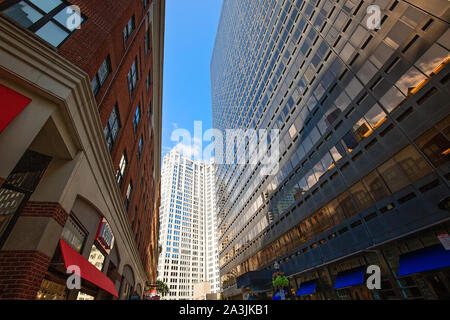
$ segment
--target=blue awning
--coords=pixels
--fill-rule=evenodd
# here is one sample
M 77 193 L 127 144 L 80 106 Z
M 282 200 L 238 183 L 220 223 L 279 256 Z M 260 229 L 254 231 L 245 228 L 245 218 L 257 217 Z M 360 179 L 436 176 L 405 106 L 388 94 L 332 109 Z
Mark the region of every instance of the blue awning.
M 399 265 L 399 271 L 398 276 L 403 276 L 415 273 L 433 270 L 450 266 L 450 250 L 447 250 L 440 244 L 428 247 L 404 254 L 400 256 Z
M 365 270 L 365 266 L 361 267 L 359 267 L 351 270 L 339 273 L 337 277 L 335 282 L 334 289 L 339 289 L 347 287 L 355 286 L 356 285 L 360 285 L 364 282 Z
M 305 282 L 301 284 L 297 292 L 296 296 L 300 296 L 314 293 L 317 285 L 317 280 L 312 280 L 314 281 Z

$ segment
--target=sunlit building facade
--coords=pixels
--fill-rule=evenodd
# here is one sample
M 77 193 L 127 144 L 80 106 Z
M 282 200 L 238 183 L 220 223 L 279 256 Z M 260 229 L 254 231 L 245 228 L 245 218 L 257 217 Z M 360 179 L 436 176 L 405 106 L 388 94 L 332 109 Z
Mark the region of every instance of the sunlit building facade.
M 445 198 L 449 194 L 450 56 L 450 2 L 443 0 L 413 1 L 379 0 L 372 1 L 348 0 L 254 0 L 238 1 L 224 0 L 211 66 L 213 124 L 216 129 L 279 129 L 279 169 L 276 175 L 261 175 L 262 165 L 217 164 L 217 205 L 220 271 L 224 297 L 272 299 L 271 277 L 275 261 L 291 281 L 287 295 L 292 299 L 425 299 L 448 298 L 450 294 L 449 252 L 440 241 L 450 232 L 449 216 Z M 369 290 L 364 283 L 369 265 L 378 265 L 381 271 L 381 290 Z M 225 145 L 225 155 L 235 152 L 235 145 Z M 350 284 L 343 280 L 348 278 L 357 279 Z
M 209 284 L 211 293 L 220 293 L 220 286 L 218 264 L 216 216 L 214 200 L 215 189 L 214 184 L 214 165 L 192 160 L 184 157 L 174 149 L 164 157 L 162 172 L 162 189 L 160 213 L 160 244 L 162 249 L 160 254 L 158 268 L 158 280 L 164 281 L 169 287 L 169 295 L 163 298 L 173 300 L 194 300 L 194 284 L 205 283 Z

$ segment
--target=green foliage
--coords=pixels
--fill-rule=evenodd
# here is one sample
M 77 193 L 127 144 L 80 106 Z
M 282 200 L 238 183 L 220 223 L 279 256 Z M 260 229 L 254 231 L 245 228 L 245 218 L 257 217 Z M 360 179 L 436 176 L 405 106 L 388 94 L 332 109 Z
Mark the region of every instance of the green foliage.
M 159 280 L 157 281 L 156 282 L 157 287 L 156 289 L 157 293 L 161 294 L 163 297 L 167 295 L 170 291 L 168 285 L 163 282 Z
M 288 286 L 289 285 L 289 281 L 287 277 L 286 276 L 285 277 L 283 272 L 277 272 L 272 275 L 272 283 L 275 288 L 281 289 Z

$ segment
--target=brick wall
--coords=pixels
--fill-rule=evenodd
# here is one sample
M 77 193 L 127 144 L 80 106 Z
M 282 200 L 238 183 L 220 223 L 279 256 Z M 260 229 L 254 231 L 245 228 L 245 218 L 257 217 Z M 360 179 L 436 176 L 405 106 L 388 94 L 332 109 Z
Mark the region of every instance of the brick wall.
M 145 54 L 145 42 L 146 28 L 145 15 L 151 4 L 151 0 L 144 10 L 142 1 L 130 0 L 113 1 L 101 0 L 70 0 L 70 3 L 79 6 L 85 19 L 80 29 L 75 31 L 57 50 L 61 55 L 82 69 L 93 79 L 105 59 L 109 56 L 112 70 L 96 96 L 101 121 L 104 128 L 115 105 L 119 107 L 120 129 L 112 151 L 111 156 L 115 172 L 118 168 L 121 157 L 125 149 L 127 154 L 128 162 L 121 191 L 124 200 L 130 180 L 133 184 L 133 194 L 128 214 L 130 223 L 136 221 L 133 229 L 139 246 L 138 250 L 148 276 L 156 272 L 156 264 L 148 259 L 148 253 L 147 246 L 155 241 L 150 237 L 154 225 L 153 221 L 154 193 L 155 183 L 152 176 L 154 158 L 161 155 L 154 155 L 153 130 L 148 114 L 153 99 L 152 80 L 150 76 L 150 89 L 146 88 L 146 77 L 152 70 L 152 63 L 151 34 L 149 52 Z M 137 59 L 138 79 L 134 94 L 130 96 L 128 85 L 128 74 L 135 59 Z M 125 45 L 122 31 L 133 15 L 135 19 L 135 28 Z M 23 215 L 32 216 L 44 214 L 48 208 L 41 209 L 31 204 L 24 211 Z M 141 105 L 141 122 L 135 134 L 133 127 L 133 119 L 137 105 Z M 63 214 L 55 209 L 51 215 L 61 224 L 65 219 Z M 141 159 L 138 159 L 137 152 L 141 135 L 144 141 Z M 145 179 L 141 179 L 145 164 Z M 0 0 L 0 4 L 6 1 Z
M 102 125 L 104 128 L 113 109 L 117 103 L 120 119 L 120 129 L 111 154 L 114 170 L 118 169 L 122 154 L 126 151 L 128 163 L 121 189 L 122 196 L 125 201 L 128 186 L 131 180 L 133 187 L 132 199 L 128 211 L 129 221 L 132 226 L 141 260 L 149 278 L 156 272 L 156 263 L 149 258 L 148 245 L 154 242 L 151 236 L 154 227 L 152 222 L 154 202 L 153 196 L 155 184 L 152 177 L 154 157 L 154 147 L 151 120 L 148 116 L 153 95 L 151 82 L 148 91 L 146 87 L 146 79 L 152 68 L 151 33 L 150 37 L 150 50 L 145 54 L 145 42 L 146 28 L 145 15 L 151 3 L 144 9 L 141 1 L 128 0 L 118 1 L 108 1 L 72 0 L 71 3 L 79 6 L 86 19 L 82 25 L 59 49 L 59 53 L 88 73 L 89 77 L 93 79 L 103 61 L 109 56 L 111 64 L 111 71 L 96 97 Z M 131 97 L 128 86 L 128 74 L 135 59 L 137 59 L 138 81 Z M 126 44 L 124 43 L 123 30 L 133 15 L 135 19 L 135 28 Z M 138 104 L 141 110 L 140 123 L 135 133 L 133 126 L 133 119 Z M 143 140 L 142 156 L 139 160 L 137 153 L 141 136 Z
M 0 299 L 28 300 L 35 299 L 45 274 L 49 266 L 50 260 L 51 258 L 37 251 L 0 251 Z
M 68 213 L 63 209 L 59 203 L 41 202 L 35 202 L 29 201 L 25 206 L 20 216 L 46 217 L 50 217 L 57 221 L 63 228 L 68 217 Z

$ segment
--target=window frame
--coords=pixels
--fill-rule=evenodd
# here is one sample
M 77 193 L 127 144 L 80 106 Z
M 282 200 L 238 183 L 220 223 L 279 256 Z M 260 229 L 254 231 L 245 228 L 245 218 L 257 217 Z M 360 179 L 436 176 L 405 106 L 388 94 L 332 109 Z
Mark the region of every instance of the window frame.
M 124 46 L 126 47 L 127 44 L 129 39 L 130 39 L 131 35 L 134 31 L 136 29 L 135 20 L 135 16 L 134 13 L 123 29 L 122 32 L 124 39 Z M 129 29 L 130 23 L 131 21 L 131 32 Z
M 112 73 L 112 68 L 111 64 L 110 55 L 107 56 L 100 65 L 94 77 L 91 81 L 91 86 L 92 88 L 92 83 L 95 79 L 97 84 L 96 90 L 95 91 L 93 87 L 92 90 L 95 96 L 97 96 L 103 86 L 111 73 Z M 100 78 L 99 74 L 102 67 L 106 62 L 107 74 L 103 81 L 100 80 Z
M 0 5 L 0 11 L 3 12 L 8 9 L 22 2 L 23 2 L 41 15 L 42 17 L 28 27 L 23 26 L 21 23 L 8 15 L 4 13 L 7 17 L 24 28 L 32 32 L 41 39 L 53 47 L 60 48 L 67 40 L 74 33 L 79 29 L 77 28 L 73 29 L 72 31 L 55 19 L 55 18 L 60 12 L 73 5 L 65 0 L 61 0 L 61 4 L 58 5 L 47 13 L 37 5 L 28 0 L 15 0 L 13 1 L 7 1 Z M 68 34 L 57 46 L 55 46 L 37 34 L 39 30 L 49 23 L 49 21 L 53 23 L 60 29 Z M 88 19 L 84 14 L 80 13 L 81 22 L 80 26 Z
M 119 162 L 119 166 L 117 171 L 116 174 L 116 180 L 118 184 L 119 188 L 121 188 L 125 177 L 127 168 L 129 163 L 128 164 L 128 159 L 126 151 L 126 148 L 123 153 Z M 125 164 L 122 166 L 122 159 L 124 159 Z M 123 170 L 121 170 L 122 168 L 123 167 Z
M 133 122 L 133 129 L 135 134 L 137 134 L 137 133 L 142 116 L 141 111 L 141 104 L 139 103 L 136 108 L 135 113 L 134 111 Z
M 128 82 L 128 86 L 130 94 L 130 96 L 133 96 L 134 91 L 135 92 L 139 78 L 139 74 L 137 57 L 136 57 L 131 65 L 130 71 L 129 72 L 127 76 Z M 133 67 L 135 71 L 134 75 L 133 73 Z M 132 81 L 135 79 L 135 80 L 133 83 Z M 135 76 L 135 77 L 132 76 L 136 75 Z
M 110 152 L 112 152 L 114 146 L 121 128 L 120 114 L 119 111 L 118 104 L 116 103 L 113 108 L 111 112 L 105 127 L 104 132 L 104 136 L 108 147 Z M 116 116 L 116 122 L 118 126 L 117 132 L 115 136 L 113 136 L 113 129 L 110 125 L 110 121 L 111 117 L 114 112 L 115 112 Z M 109 138 L 111 138 L 112 142 L 111 146 L 110 144 L 109 146 L 108 139 Z M 106 134 L 105 130 L 106 131 L 108 132 Z

